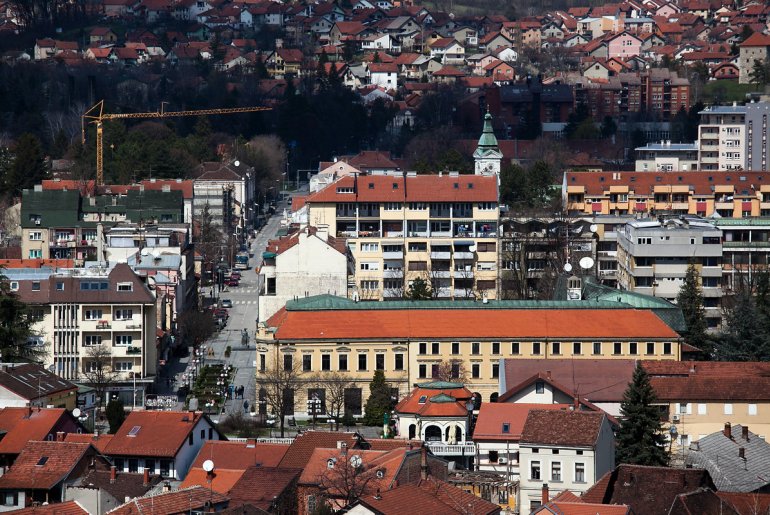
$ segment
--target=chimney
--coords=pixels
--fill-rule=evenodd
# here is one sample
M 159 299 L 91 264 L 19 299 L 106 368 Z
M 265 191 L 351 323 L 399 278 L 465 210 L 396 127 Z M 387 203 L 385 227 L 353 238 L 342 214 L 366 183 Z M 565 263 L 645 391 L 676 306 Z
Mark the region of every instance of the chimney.
M 61 431 L 60 431 L 56 433 L 56 441 L 58 442 L 62 442 L 65 440 L 66 434 L 65 432 Z
M 421 448 L 420 469 L 421 480 L 427 480 L 428 474 L 427 454 L 427 450 L 424 442 Z
M 549 381 L 550 380 L 552 379 L 551 372 L 550 370 L 546 370 L 546 377 Z
M 573 409 L 576 411 L 578 411 L 580 407 L 580 402 L 579 398 L 576 393 L 573 397 Z
M 746 460 L 745 459 L 745 448 L 743 447 L 739 447 L 738 452 L 739 458 Z
M 145 467 L 143 471 L 143 486 L 148 486 L 150 483 L 150 473 L 149 468 Z
M 110 467 L 110 483 L 114 483 L 116 482 L 117 472 L 116 465 L 115 467 L 114 465 Z
M 163 487 L 162 490 L 165 494 L 166 493 L 171 491 L 171 486 L 170 481 L 164 481 Z
M 318 224 L 316 228 L 316 236 L 319 238 L 324 241 L 328 241 L 329 233 L 329 226 L 326 224 Z
M 541 497 L 541 503 L 542 505 L 546 505 L 550 500 L 549 495 L 549 487 L 547 483 L 542 484 Z
M 742 428 L 742 438 L 747 441 L 749 440 L 749 429 L 747 425 L 743 425 Z
M 723 434 L 728 438 L 732 439 L 731 427 L 731 423 L 730 422 L 726 422 L 724 426 Z
M 697 369 L 695 364 L 692 364 L 689 373 L 692 374 L 696 374 Z

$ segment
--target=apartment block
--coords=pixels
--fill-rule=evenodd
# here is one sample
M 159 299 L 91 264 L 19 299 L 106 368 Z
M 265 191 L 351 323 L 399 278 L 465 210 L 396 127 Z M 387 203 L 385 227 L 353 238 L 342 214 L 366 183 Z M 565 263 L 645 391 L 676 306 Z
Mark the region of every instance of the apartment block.
M 739 106 L 734 104 L 730 106 L 711 106 L 700 112 L 701 120 L 698 130 L 698 155 L 699 169 L 703 171 L 730 170 L 737 170 L 746 169 L 746 106 Z
M 633 215 L 638 217 L 663 214 L 694 215 L 705 217 L 740 218 L 764 216 L 770 216 L 770 174 L 763 172 L 740 171 L 676 172 L 565 172 L 562 192 L 564 208 L 572 215 L 590 214 L 595 215 Z
M 420 277 L 429 284 L 435 298 L 495 298 L 497 287 L 498 222 L 499 214 L 497 176 L 463 175 L 451 173 L 432 175 L 415 174 L 344 176 L 307 199 L 310 226 L 329 225 L 329 233 L 339 238 L 346 238 L 356 264 L 355 274 L 351 276 L 349 290 L 359 300 L 385 300 L 403 298 L 414 280 Z
M 36 343 L 46 350 L 41 364 L 63 378 L 74 381 L 86 379 L 88 373 L 100 366 L 106 366 L 116 379 L 114 389 L 124 395 L 123 401 L 131 405 L 133 384 L 137 390 L 137 404 L 141 403 L 144 386 L 153 383 L 157 365 L 156 334 L 156 298 L 138 275 L 126 264 L 117 264 L 113 268 L 93 267 L 53 271 L 49 269 L 8 269 L 6 273 L 11 291 L 15 291 L 22 301 L 30 305 Z M 91 350 L 100 346 L 110 350 L 106 363 L 94 359 Z
M 722 231 L 709 223 L 682 218 L 662 221 L 636 220 L 628 222 L 617 235 L 618 286 L 623 289 L 658 297 L 674 302 L 684 281 L 685 275 L 690 264 L 694 264 L 700 273 L 706 320 L 710 328 L 718 328 L 721 322 L 722 274 Z
M 768 140 L 768 118 L 770 115 L 770 102 L 760 102 L 746 104 L 746 164 L 745 169 L 756 171 L 760 170 L 765 171 L 770 171 L 770 165 L 768 157 L 770 150 L 770 143 Z
M 197 175 L 193 182 L 194 186 L 193 215 L 198 220 L 201 216 L 206 208 L 214 223 L 221 226 L 224 230 L 239 234 L 248 225 L 252 224 L 256 215 L 255 196 L 255 171 L 235 161 L 231 163 L 208 162 L 201 164 L 197 171 Z
M 696 143 L 676 143 L 672 144 L 670 140 L 666 140 L 659 143 L 649 143 L 643 147 L 636 148 L 637 156 L 635 167 L 635 171 L 639 172 L 656 171 L 661 172 L 698 170 L 698 147 Z
M 346 409 L 359 416 L 368 395 L 368 386 L 375 370 L 383 370 L 387 382 L 403 396 L 417 383 L 435 379 L 443 362 L 452 365 L 452 374 L 464 372 L 467 387 L 486 401 L 498 397 L 501 359 L 630 359 L 644 354 L 647 359 L 680 360 L 683 356 L 678 334 L 651 310 L 631 308 L 629 304 L 615 301 L 454 301 L 450 310 L 442 301 L 401 301 L 370 303 L 329 296 L 320 296 L 289 301 L 284 309 L 259 328 L 257 349 L 257 385 L 263 371 L 275 366 L 292 367 L 296 364 L 309 379 L 328 372 L 343 372 L 351 384 L 346 400 Z M 309 389 L 297 389 L 293 404 L 295 414 L 304 417 Z

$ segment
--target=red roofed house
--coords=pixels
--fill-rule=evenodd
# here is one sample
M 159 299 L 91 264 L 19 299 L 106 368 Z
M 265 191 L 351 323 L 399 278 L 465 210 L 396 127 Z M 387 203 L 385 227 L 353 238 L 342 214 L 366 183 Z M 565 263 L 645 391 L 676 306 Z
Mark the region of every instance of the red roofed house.
M 306 226 L 276 240 L 269 241 L 262 256 L 262 264 L 259 270 L 264 290 L 259 297 L 259 321 L 263 322 L 270 318 L 290 300 L 297 297 L 327 294 L 328 293 L 347 297 L 347 278 L 354 264 L 350 255 L 344 238 L 330 236 L 327 224 L 318 227 Z
M 143 514 L 162 515 L 175 515 L 191 513 L 220 512 L 230 504 L 228 497 L 200 486 L 195 486 L 189 488 L 169 491 L 135 498 L 108 512 L 112 515 L 139 515 Z
M 165 478 L 184 479 L 199 450 L 206 441 L 223 439 L 214 425 L 205 414 L 197 412 L 132 411 L 128 416 L 110 442 L 106 445 L 104 453 L 111 458 L 118 471 L 141 472 L 148 469 L 151 474 L 159 474 Z
M 770 57 L 770 35 L 766 35 L 755 31 L 753 34 L 740 44 L 739 65 L 740 70 L 739 83 L 751 83 L 751 74 L 755 61 L 763 62 Z
M 398 85 L 398 73 L 399 69 L 397 63 L 369 63 L 368 67 L 369 83 L 372 85 L 381 86 L 387 89 L 395 89 Z
M 0 433 L 2 437 L 0 441 L 0 466 L 7 467 L 13 463 L 28 441 L 33 440 L 54 440 L 59 434 L 74 433 L 80 429 L 79 424 L 69 411 L 59 408 L 35 408 L 27 407 L 21 408 L 10 407 L 0 410 Z
M 0 478 L 0 497 L 4 511 L 11 507 L 22 508 L 37 503 L 56 503 L 65 500 L 65 490 L 68 484 L 73 484 L 92 467 L 104 470 L 109 470 L 109 462 L 99 454 L 95 448 L 85 443 L 66 443 L 62 441 L 29 441 L 25 445 L 13 465 Z
M 416 388 L 397 404 L 394 410 L 398 420 L 398 437 L 421 440 L 431 445 L 445 444 L 454 446 L 470 442 L 470 425 L 475 405 L 472 392 L 459 383 L 437 381 L 419 384 Z M 453 367 L 451 375 L 460 376 L 460 362 L 449 365 Z M 438 375 L 438 365 L 434 365 L 433 376 Z M 476 451 L 471 443 L 469 451 L 471 455 Z M 462 455 L 463 449 L 458 449 L 457 455 Z
M 536 509 L 542 504 L 544 484 L 558 483 L 560 489 L 566 489 L 572 492 L 585 492 L 600 477 L 613 469 L 615 458 L 615 445 L 612 427 L 606 414 L 599 412 L 560 410 L 530 410 L 524 425 L 520 441 L 520 476 L 519 507 L 522 512 Z
M 445 65 L 465 65 L 465 50 L 464 46 L 453 38 L 439 38 L 429 45 L 430 49 L 430 57 L 438 60 Z

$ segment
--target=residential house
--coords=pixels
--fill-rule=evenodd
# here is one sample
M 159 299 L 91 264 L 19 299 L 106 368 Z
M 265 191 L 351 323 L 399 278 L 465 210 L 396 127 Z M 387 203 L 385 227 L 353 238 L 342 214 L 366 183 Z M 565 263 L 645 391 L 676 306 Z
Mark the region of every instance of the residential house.
M 46 39 L 37 40 L 34 49 L 34 60 L 43 60 L 51 58 L 66 52 L 78 52 L 79 48 L 77 42 L 56 40 L 45 38 Z
M 4 471 L 13 463 L 29 441 L 51 441 L 67 433 L 75 433 L 82 429 L 79 423 L 68 410 L 61 408 L 34 408 L 30 406 L 22 408 L 12 407 L 3 408 L 0 412 L 0 431 L 4 435 L 0 443 L 0 466 Z
M 0 370 L 0 408 L 13 407 L 25 407 L 29 406 L 62 408 L 71 410 L 77 407 L 77 386 L 44 369 L 40 364 L 4 364 Z
M 367 65 L 370 84 L 382 87 L 390 90 L 398 87 L 398 65 L 395 63 L 370 63 Z
M 550 483 L 555 483 L 572 492 L 584 492 L 601 477 L 612 470 L 615 462 L 615 445 L 613 431 L 606 414 L 600 412 L 549 410 L 530 410 L 523 428 L 519 446 L 521 469 L 518 507 L 535 511 L 542 503 L 542 489 Z
M 265 65 L 272 78 L 281 79 L 301 75 L 301 66 L 304 60 L 304 57 L 301 50 L 297 49 L 279 48 L 274 51 L 269 53 L 265 59 Z
M 229 498 L 217 492 L 213 492 L 208 488 L 196 485 L 192 487 L 178 490 L 164 490 L 128 500 L 120 506 L 110 511 L 111 515 L 135 515 L 139 513 L 152 513 L 156 515 L 177 515 L 181 512 L 203 512 L 207 510 L 213 510 L 217 512 L 223 511 L 229 505 Z
M 429 44 L 430 54 L 430 58 L 439 60 L 444 65 L 465 65 L 465 47 L 453 38 L 440 38 Z
M 345 372 L 351 382 L 344 410 L 360 416 L 373 369 L 382 367 L 387 381 L 403 395 L 410 391 L 410 385 L 430 379 L 436 367 L 445 360 L 460 361 L 470 376 L 465 386 L 487 399 L 499 396 L 500 360 L 504 354 L 520 359 L 629 359 L 630 342 L 651 342 L 655 359 L 681 359 L 681 347 L 676 333 L 651 311 L 632 309 L 621 303 L 589 301 L 551 301 L 547 304 L 511 301 L 455 301 L 454 309 L 443 311 L 438 318 L 435 311 L 445 305 L 440 301 L 423 301 L 417 310 L 408 301 L 360 302 L 328 296 L 292 300 L 259 330 L 257 360 L 264 353 L 267 367 L 301 365 L 302 374 L 330 371 Z M 305 409 L 306 391 L 297 389 L 293 412 L 304 418 L 308 416 Z M 600 342 L 601 358 L 573 352 L 576 342 L 580 348 L 590 349 L 594 342 Z M 611 318 L 612 324 L 597 323 Z M 257 385 L 261 376 L 257 370 Z
M 206 441 L 224 439 L 207 416 L 200 412 L 144 411 L 132 411 L 110 441 L 105 447 L 104 454 L 108 456 L 118 471 L 134 473 L 148 470 L 149 474 L 180 480 L 184 479 L 200 449 Z
M 3 500 L 0 511 L 11 511 L 41 503 L 57 503 L 65 500 L 65 493 L 67 486 L 76 482 L 90 467 L 105 469 L 110 465 L 104 457 L 100 456 L 95 448 L 88 444 L 57 441 L 28 441 L 10 468 L 0 478 L 0 496 Z
M 117 36 L 112 30 L 107 27 L 94 27 L 89 34 L 89 44 L 93 45 L 97 45 L 113 44 L 117 42 Z
M 635 150 L 637 157 L 635 164 L 635 168 L 637 172 L 650 171 L 693 171 L 698 169 L 698 147 L 697 143 L 672 143 L 668 140 L 657 143 L 648 143 L 642 147 L 637 147 Z
M 256 214 L 253 208 L 256 176 L 253 169 L 240 165 L 238 161 L 230 163 L 208 162 L 200 165 L 193 183 L 193 219 L 200 219 L 206 209 L 212 218 L 213 222 L 221 227 L 229 234 L 235 233 L 240 235 L 248 225 L 252 225 Z
M 516 79 L 515 70 L 509 63 L 498 60 L 487 65 L 484 69 L 486 76 L 492 77 L 494 81 L 498 83 L 505 82 L 510 82 Z
M 615 57 L 626 58 L 638 55 L 641 53 L 642 40 L 638 37 L 628 32 L 624 31 L 607 39 L 608 57 Z
M 302 469 L 291 469 L 275 468 L 259 465 L 250 465 L 226 495 L 230 500 L 227 508 L 234 511 L 240 508 L 244 511 L 251 509 L 263 510 L 267 513 L 296 513 L 297 501 L 297 485 Z M 215 464 L 214 474 L 216 475 L 217 469 Z
M 125 503 L 127 499 L 142 497 L 157 487 L 163 479 L 157 475 L 150 475 L 149 470 L 141 474 L 137 473 L 118 473 L 115 467 L 110 466 L 105 470 L 104 468 L 90 467 L 76 480 L 68 484 L 64 492 L 64 499 L 70 502 L 74 502 L 86 509 L 88 513 L 105 513 Z M 93 435 L 80 435 L 90 438 Z
M 42 270 L 31 273 L 27 270 L 9 272 L 9 278 L 18 291 L 19 298 L 31 306 L 35 320 L 32 329 L 46 344 L 43 365 L 65 379 L 83 379 L 98 368 L 108 366 L 115 375 L 115 384 L 109 390 L 122 395 L 127 405 L 141 399 L 146 387 L 154 382 L 157 368 L 155 297 L 138 275 L 127 264 L 115 264 L 112 268 L 98 267 L 54 271 Z M 91 356 L 91 349 L 101 347 L 110 350 L 109 362 L 105 363 Z
M 259 296 L 259 322 L 264 322 L 285 306 L 286 302 L 294 298 L 325 294 L 347 296 L 347 281 L 354 265 L 349 257 L 347 244 L 344 240 L 329 235 L 327 226 L 314 227 L 306 226 L 276 240 L 269 241 L 262 256 L 263 261 L 259 271 L 261 283 L 263 288 Z
M 753 32 L 746 40 L 739 44 L 739 82 L 743 84 L 747 84 L 752 82 L 751 74 L 756 61 L 762 62 L 770 57 L 770 35 L 763 34 L 759 32 Z
M 460 383 L 436 381 L 437 382 L 418 383 L 415 388 L 396 405 L 394 413 L 398 421 L 398 437 L 424 441 L 428 446 L 468 444 L 470 440 L 470 425 L 474 408 L 473 394 Z M 459 361 L 451 364 L 450 376 L 459 377 L 461 365 Z M 475 449 L 470 449 L 471 456 Z

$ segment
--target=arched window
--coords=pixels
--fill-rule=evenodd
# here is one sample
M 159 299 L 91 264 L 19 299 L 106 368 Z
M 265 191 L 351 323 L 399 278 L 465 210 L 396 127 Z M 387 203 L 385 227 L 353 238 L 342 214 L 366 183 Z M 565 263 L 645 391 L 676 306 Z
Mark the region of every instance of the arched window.
M 442 432 L 440 427 L 434 425 L 426 426 L 425 433 L 425 441 L 430 442 L 442 442 Z
M 410 424 L 408 430 L 408 437 L 410 440 L 415 439 L 416 435 L 416 424 Z
M 490 402 L 495 403 L 497 402 L 499 395 L 497 392 L 490 394 Z
M 474 410 L 479 410 L 481 406 L 482 401 L 482 397 L 480 393 L 476 392 L 473 393 Z

